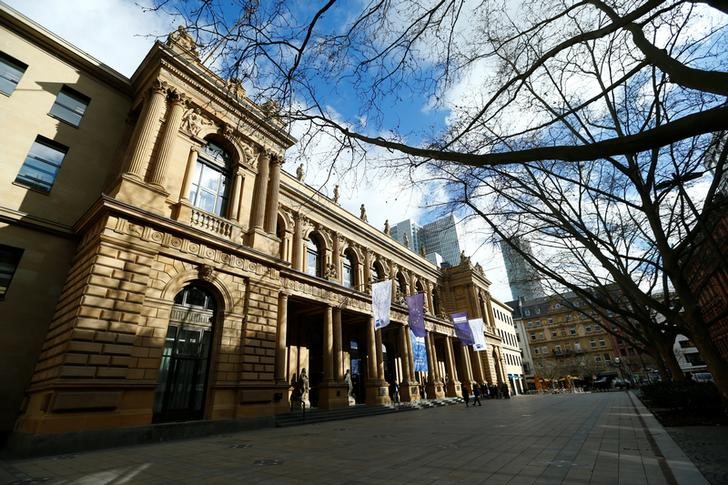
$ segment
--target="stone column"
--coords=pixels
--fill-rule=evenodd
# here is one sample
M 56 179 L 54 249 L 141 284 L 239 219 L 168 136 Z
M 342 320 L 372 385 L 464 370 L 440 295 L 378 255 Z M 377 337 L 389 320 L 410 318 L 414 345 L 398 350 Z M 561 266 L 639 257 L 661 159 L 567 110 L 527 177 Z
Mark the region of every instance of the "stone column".
M 409 382 L 416 382 L 415 377 L 414 355 L 413 354 L 412 342 L 409 327 L 405 327 L 406 341 L 407 350 L 409 365 L 410 373 L 408 377 Z
M 364 279 L 361 290 L 364 292 L 368 291 L 371 280 L 371 270 L 372 260 L 371 262 L 372 253 L 368 250 L 364 249 L 364 266 L 363 271 Z
M 428 368 L 428 377 L 425 386 L 425 394 L 428 399 L 432 399 L 436 398 L 436 385 L 437 381 L 436 374 L 435 359 L 433 354 L 433 350 L 431 332 L 427 332 L 425 336 L 425 345 L 427 354 Z
M 382 345 L 382 331 L 381 329 L 375 333 L 376 352 L 377 364 L 377 378 L 381 381 L 385 379 L 384 371 L 384 367 Z
M 266 210 L 265 219 L 265 231 L 270 234 L 276 235 L 276 230 L 278 211 L 279 190 L 280 180 L 280 171 L 283 160 L 278 158 L 277 156 L 270 156 L 270 177 L 267 190 Z
M 332 263 L 335 272 L 335 276 L 334 281 L 341 283 L 343 280 L 343 269 L 341 263 L 341 249 L 340 245 L 339 236 L 335 231 L 332 231 L 333 246 L 332 251 Z M 352 267 L 352 272 L 354 269 Z
M 473 368 L 476 380 L 480 385 L 486 381 L 484 372 L 483 370 L 482 361 L 480 357 L 480 353 L 471 347 L 469 349 L 471 356 L 471 361 L 473 364 Z
M 389 268 L 389 276 L 392 281 L 391 292 L 391 299 L 392 303 L 398 303 L 397 298 L 399 286 L 399 281 L 397 277 L 397 273 L 398 267 L 393 261 Z
M 342 313 L 340 308 L 333 308 L 333 353 L 334 375 L 335 382 L 343 382 L 343 372 L 342 365 L 343 367 L 342 340 Z
M 446 352 L 446 365 L 449 377 L 445 391 L 447 396 L 454 396 L 458 395 L 459 378 L 455 364 L 451 337 L 445 337 L 446 345 L 445 344 Z
M 375 331 L 374 326 L 374 318 L 369 318 L 367 334 L 368 356 L 367 360 L 369 377 L 366 386 L 366 400 L 367 404 L 384 404 L 390 402 L 388 395 L 387 385 L 379 375 L 379 363 L 381 360 L 381 331 Z M 379 350 L 376 348 L 379 342 Z
M 293 233 L 292 256 L 292 268 L 299 271 L 303 271 L 302 244 L 302 223 L 303 225 L 302 216 L 298 213 L 294 213 L 294 229 Z
M 467 370 L 467 378 L 469 383 L 472 383 L 474 380 L 473 370 L 469 350 L 469 346 L 463 345 L 462 347 L 461 345 L 464 360 Z
M 166 183 L 166 176 L 169 164 L 171 160 L 176 139 L 180 128 L 182 117 L 184 113 L 184 94 L 175 92 L 170 95 L 170 106 L 166 124 L 165 124 L 160 142 L 160 148 L 149 182 L 163 188 Z
M 334 379 L 333 354 L 334 346 L 333 323 L 332 307 L 330 305 L 326 307 L 324 315 L 324 346 L 323 350 L 324 356 L 324 363 L 323 367 L 324 375 L 324 381 L 329 383 Z
M 408 332 L 409 332 L 408 327 L 403 325 L 399 327 L 400 341 L 400 345 L 402 353 L 401 357 L 403 374 L 403 380 L 409 383 L 412 379 L 411 362 L 412 358 L 410 348 L 408 344 L 409 337 Z
M 287 332 L 287 312 L 288 294 L 281 292 L 278 299 L 278 326 L 276 342 L 275 380 L 278 384 L 287 382 L 286 362 L 287 346 L 286 348 Z
M 149 94 L 149 99 L 146 101 L 138 122 L 136 126 L 133 138 L 134 142 L 133 149 L 130 156 L 127 172 L 134 177 L 140 180 L 144 178 L 151 155 L 160 121 L 165 105 L 165 96 L 167 84 L 158 80 L 154 82 Z
M 258 165 L 258 171 L 255 182 L 253 210 L 251 216 L 251 226 L 254 228 L 263 229 L 265 213 L 267 193 L 270 158 L 270 153 L 264 153 L 260 155 Z
M 234 220 L 239 221 L 240 211 L 240 204 L 242 192 L 243 182 L 243 173 L 241 167 L 236 167 L 233 183 L 231 198 L 232 203 L 229 214 L 229 218 Z
M 373 316 L 369 320 L 367 332 L 368 354 L 367 358 L 368 368 L 368 376 L 370 381 L 378 380 L 378 373 L 376 344 L 376 340 Z
M 183 200 L 189 202 L 189 194 L 198 156 L 199 152 L 199 147 L 193 146 L 190 151 L 188 158 L 186 169 L 180 194 L 180 200 Z

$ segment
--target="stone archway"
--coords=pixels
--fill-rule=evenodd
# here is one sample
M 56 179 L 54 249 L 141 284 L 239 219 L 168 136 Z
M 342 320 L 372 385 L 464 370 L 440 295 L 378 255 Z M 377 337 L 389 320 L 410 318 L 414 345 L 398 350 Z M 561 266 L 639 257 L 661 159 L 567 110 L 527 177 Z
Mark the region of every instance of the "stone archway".
M 153 422 L 168 422 L 198 420 L 204 417 L 208 381 L 213 341 L 214 326 L 218 313 L 219 303 L 207 284 L 201 281 L 193 281 L 176 294 L 170 313 L 170 320 L 161 357 L 158 383 L 155 393 Z

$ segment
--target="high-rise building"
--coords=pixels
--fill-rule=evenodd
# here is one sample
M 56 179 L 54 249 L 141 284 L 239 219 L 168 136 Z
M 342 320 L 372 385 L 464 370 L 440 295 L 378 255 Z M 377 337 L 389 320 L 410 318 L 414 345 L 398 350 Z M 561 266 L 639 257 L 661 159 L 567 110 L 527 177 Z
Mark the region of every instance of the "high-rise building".
M 420 232 L 422 227 L 411 219 L 407 219 L 400 222 L 393 226 L 391 230 L 391 237 L 407 247 L 414 252 L 419 253 L 421 245 L 420 240 Z
M 391 232 L 391 237 L 415 252 L 421 252 L 424 246 L 427 259 L 439 266 L 443 262 L 450 266 L 457 266 L 460 262 L 461 248 L 454 217 L 450 215 L 421 226 L 410 219 L 402 221 L 393 226 Z
M 521 238 L 514 238 L 510 244 L 501 240 L 501 248 L 506 268 L 507 275 L 513 299 L 518 300 L 522 298 L 528 301 L 543 297 L 545 294 L 539 277 L 536 271 L 526 260 L 511 244 L 515 244 L 520 250 L 532 256 L 531 246 L 529 242 Z
M 461 248 L 454 217 L 449 215 L 422 226 L 420 237 L 420 241 L 425 245 L 426 254 L 439 253 L 448 264 L 455 267 L 460 261 Z

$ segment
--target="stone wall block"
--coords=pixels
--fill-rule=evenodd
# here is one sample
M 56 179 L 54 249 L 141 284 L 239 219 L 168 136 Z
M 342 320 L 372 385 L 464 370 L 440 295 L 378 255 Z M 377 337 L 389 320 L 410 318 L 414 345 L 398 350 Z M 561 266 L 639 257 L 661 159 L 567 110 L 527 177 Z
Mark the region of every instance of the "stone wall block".
M 90 355 L 89 358 L 89 364 L 92 365 L 97 366 L 101 365 L 103 366 L 108 365 L 111 359 L 111 356 L 105 355 Z
M 109 354 L 130 355 L 131 353 L 132 346 L 128 345 L 104 344 L 103 347 L 103 352 Z
M 102 344 L 98 343 L 91 342 L 87 342 L 71 341 L 68 346 L 68 352 L 77 352 L 96 353 L 101 352 L 102 348 Z
M 59 366 L 59 377 L 78 378 L 90 378 L 95 376 L 96 372 L 96 368 L 88 366 Z
M 119 367 L 98 367 L 97 369 L 96 376 L 100 378 L 111 378 L 122 379 L 126 377 L 127 369 Z

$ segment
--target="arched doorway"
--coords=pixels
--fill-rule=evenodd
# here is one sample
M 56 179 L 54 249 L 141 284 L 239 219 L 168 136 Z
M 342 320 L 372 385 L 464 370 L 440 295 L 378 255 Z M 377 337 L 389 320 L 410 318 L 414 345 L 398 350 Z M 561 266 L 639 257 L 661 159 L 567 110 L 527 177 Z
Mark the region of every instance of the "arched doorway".
M 162 355 L 158 385 L 155 392 L 154 415 L 154 422 L 165 422 L 195 420 L 203 418 L 214 323 L 218 304 L 211 292 L 203 285 L 193 281 L 175 296 Z

